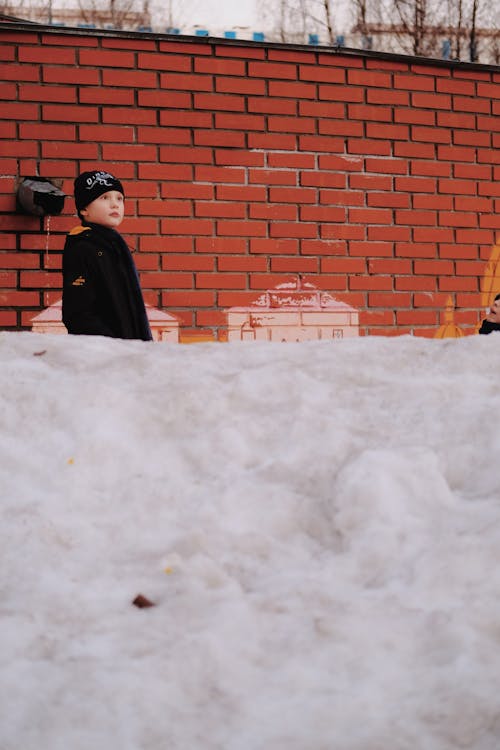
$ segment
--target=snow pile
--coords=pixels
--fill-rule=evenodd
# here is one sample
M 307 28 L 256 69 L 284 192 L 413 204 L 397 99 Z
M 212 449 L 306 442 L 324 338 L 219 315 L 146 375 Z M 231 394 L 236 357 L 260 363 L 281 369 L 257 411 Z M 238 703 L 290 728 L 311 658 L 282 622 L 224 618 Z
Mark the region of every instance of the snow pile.
M 441 341 L 375 338 L 294 344 L 208 344 L 187 346 L 4 332 L 0 335 L 1 567 L 0 750 L 416 750 L 497 750 L 500 744 L 500 432 L 496 419 L 500 411 L 500 336 Z M 132 605 L 139 593 L 155 605 L 145 609 Z

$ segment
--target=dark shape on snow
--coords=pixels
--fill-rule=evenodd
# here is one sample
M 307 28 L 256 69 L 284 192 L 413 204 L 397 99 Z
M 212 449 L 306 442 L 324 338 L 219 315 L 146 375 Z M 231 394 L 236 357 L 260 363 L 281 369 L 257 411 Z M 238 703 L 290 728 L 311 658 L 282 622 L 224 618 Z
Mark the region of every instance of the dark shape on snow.
M 135 598 L 132 603 L 134 605 L 139 608 L 146 608 L 151 607 L 156 605 L 140 593 Z

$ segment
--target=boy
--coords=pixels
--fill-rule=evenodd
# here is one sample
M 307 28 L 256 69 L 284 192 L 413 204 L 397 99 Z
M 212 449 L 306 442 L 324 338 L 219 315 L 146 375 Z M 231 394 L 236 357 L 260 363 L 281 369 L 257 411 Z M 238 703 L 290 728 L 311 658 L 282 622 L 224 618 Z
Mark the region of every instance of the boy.
M 489 334 L 493 331 L 500 331 L 500 294 L 497 294 L 494 299 L 493 305 L 483 321 L 479 331 L 480 334 Z
M 82 224 L 70 231 L 66 239 L 63 257 L 63 301 L 62 305 L 63 321 L 70 334 L 102 335 L 116 338 L 152 340 L 151 334 L 137 272 L 129 248 L 116 229 L 122 222 L 124 214 L 124 191 L 120 181 L 104 170 L 95 170 L 78 175 L 74 183 L 75 206 Z

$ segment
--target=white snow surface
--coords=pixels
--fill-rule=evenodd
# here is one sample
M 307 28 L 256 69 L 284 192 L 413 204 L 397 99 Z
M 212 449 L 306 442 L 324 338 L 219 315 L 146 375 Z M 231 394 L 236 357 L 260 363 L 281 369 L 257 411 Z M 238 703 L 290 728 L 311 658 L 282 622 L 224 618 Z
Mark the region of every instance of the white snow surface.
M 284 344 L 251 343 L 175 345 L 80 337 L 0 332 L 0 435 L 1 551 L 0 750 L 499 750 L 500 740 L 500 335 L 440 341 L 409 337 Z M 141 609 L 131 603 L 139 593 L 155 604 Z

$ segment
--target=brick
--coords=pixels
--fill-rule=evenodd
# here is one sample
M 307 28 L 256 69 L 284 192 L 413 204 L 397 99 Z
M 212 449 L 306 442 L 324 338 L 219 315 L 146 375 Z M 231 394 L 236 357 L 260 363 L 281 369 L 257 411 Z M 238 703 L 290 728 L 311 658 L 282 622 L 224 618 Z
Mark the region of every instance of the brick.
M 332 172 L 310 171 L 302 171 L 300 174 L 300 184 L 305 187 L 314 187 L 337 188 L 341 189 L 346 187 L 346 175 Z
M 70 67 L 66 68 L 56 67 L 44 66 L 42 70 L 42 80 L 47 83 L 96 86 L 101 84 L 100 75 L 100 71 L 96 68 L 80 68 Z
M 161 145 L 179 145 L 186 146 L 191 144 L 191 134 L 187 129 L 159 128 L 155 125 L 149 126 L 138 126 L 136 129 L 138 142 L 143 144 L 147 143 Z M 154 117 L 155 113 L 149 112 Z
M 37 271 L 21 271 L 20 287 L 25 288 L 43 288 L 62 287 L 62 275 L 51 272 Z
M 380 241 L 384 242 L 397 241 L 409 241 L 411 234 L 410 226 L 367 226 L 367 238 L 371 241 Z
M 421 194 L 413 194 L 413 198 L 412 201 L 414 209 L 427 211 L 428 210 L 453 210 L 453 197 L 449 195 Z
M 21 83 L 19 86 L 19 100 L 24 101 L 55 102 L 75 103 L 77 99 L 76 96 L 76 88 L 68 86 L 54 86 L 38 84 Z
M 194 69 L 196 73 L 207 73 L 216 75 L 220 81 L 226 76 L 242 77 L 246 75 L 246 62 L 229 59 L 205 57 L 206 58 L 194 57 Z
M 286 221 L 296 221 L 298 218 L 298 206 L 294 204 L 271 204 L 266 202 L 266 204 L 249 205 L 249 217 L 252 219 L 260 219 L 268 221 L 273 221 L 277 220 Z
M 215 113 L 215 127 L 225 129 L 246 130 L 265 130 L 265 118 L 259 115 L 253 115 L 233 113 Z
M 194 145 L 199 146 L 210 146 L 242 149 L 245 145 L 245 133 L 219 130 L 199 130 L 194 132 Z M 237 154 L 242 153 L 238 151 L 232 158 L 226 159 L 221 159 L 217 151 L 216 154 L 216 163 L 239 163 L 239 161 L 246 163 L 244 159 L 238 161 Z M 263 161 L 263 156 L 257 160 L 255 156 L 246 151 L 247 156 L 254 162 Z
M 455 131 L 453 135 L 453 142 L 458 146 L 464 145 L 467 146 L 476 146 L 488 148 L 491 146 L 491 134 L 483 132 L 459 131 Z
M 491 149 L 478 149 L 477 160 L 481 163 L 486 163 L 490 164 L 492 163 L 496 164 L 500 164 L 500 154 L 497 150 Z
M 366 100 L 368 104 L 380 104 L 390 106 L 398 106 L 405 107 L 409 105 L 409 93 L 405 91 L 384 89 L 367 89 L 366 96 Z
M 42 120 L 46 121 L 65 122 L 88 122 L 95 123 L 99 121 L 99 113 L 97 107 L 52 104 L 42 106 Z M 129 118 L 132 116 L 129 110 Z
M 457 276 L 449 278 L 439 278 L 438 283 L 438 290 L 444 292 L 467 291 L 471 292 L 478 291 L 478 281 L 477 277 L 455 277 Z
M 270 48 L 268 50 L 268 59 L 272 60 L 288 62 L 295 62 L 301 64 L 315 64 L 316 60 L 316 56 L 314 52 L 310 51 L 307 52 L 303 51 L 291 50 L 276 48 L 278 49 Z
M 42 142 L 42 150 L 41 154 L 43 159 L 71 159 L 96 161 L 98 157 L 98 144 L 94 142 L 92 143 L 70 143 L 66 142 L 62 143 L 58 141 L 49 141 L 45 143 Z M 74 175 L 76 177 L 76 166 Z
M 217 222 L 217 229 L 216 234 L 219 236 L 252 237 L 262 237 L 266 235 L 267 231 L 267 224 L 263 221 L 250 220 L 240 221 L 221 220 Z
M 454 233 L 452 229 L 435 226 L 431 228 L 425 227 L 415 227 L 413 231 L 413 238 L 416 243 L 433 243 L 452 242 L 454 239 Z
M 246 252 L 247 244 L 246 238 L 226 237 L 196 237 L 196 251 L 205 253 L 217 254 L 217 255 L 226 253 L 235 254 L 242 254 Z
M 229 149 L 219 148 L 214 153 L 216 165 L 244 166 L 257 167 L 264 167 L 264 153 L 255 152 L 233 148 Z M 230 145 L 231 139 L 227 137 L 226 145 Z M 237 133 L 234 135 L 242 135 L 244 134 Z
M 391 276 L 377 276 L 368 275 L 364 276 L 350 276 L 348 282 L 350 290 L 355 291 L 365 290 L 366 291 L 390 291 L 393 287 L 393 280 Z
M 398 258 L 393 259 L 379 258 L 375 258 L 368 261 L 368 272 L 371 274 L 388 274 L 393 276 L 408 275 L 412 273 L 412 266 L 411 261 Z
M 388 194 L 387 192 L 377 193 L 371 192 L 366 195 L 368 207 L 404 208 L 410 208 L 410 196 L 406 194 Z
M 314 65 L 301 65 L 299 68 L 299 79 L 306 81 L 313 81 L 334 84 L 334 83 L 343 84 L 345 83 L 345 71 L 342 69 L 324 68 Z
M 382 191 L 392 191 L 393 182 L 391 176 L 380 176 L 361 174 L 362 175 L 355 174 L 349 175 L 349 187 L 352 189 L 371 190 Z
M 104 125 L 87 125 L 81 124 L 79 130 L 79 134 L 82 141 L 106 142 L 131 144 L 134 140 L 134 132 L 133 128 L 128 126 Z
M 382 141 L 362 139 L 348 139 L 347 144 L 347 151 L 351 154 L 357 154 L 374 155 L 387 156 L 391 154 L 391 143 L 387 140 Z
M 266 97 L 249 97 L 247 102 L 248 112 L 252 113 L 290 115 L 297 116 L 297 101 L 292 99 L 288 100 L 282 98 L 278 99 L 270 99 Z
M 392 140 L 408 140 L 409 134 L 409 130 L 407 126 L 403 125 L 392 125 L 377 123 L 366 123 L 366 136 L 369 138 L 386 138 Z
M 298 102 L 299 112 L 300 116 L 310 116 L 320 118 L 328 118 L 345 119 L 345 106 L 343 103 L 325 102 L 303 100 Z M 279 102 L 283 101 L 281 98 Z
M 452 275 L 455 271 L 453 262 L 449 260 L 414 260 L 414 273 L 418 275 L 431 275 L 435 276 Z
M 347 81 L 348 85 L 358 85 L 373 88 L 388 88 L 392 86 L 392 76 L 388 73 L 382 73 L 374 71 L 360 70 L 347 70 Z
M 435 94 L 426 92 L 424 93 L 412 93 L 411 98 L 411 105 L 417 108 L 421 107 L 427 109 L 451 110 L 452 100 L 450 96 L 445 94 Z
M 138 67 L 142 69 L 152 69 L 158 71 L 166 71 L 189 72 L 192 70 L 192 57 L 188 55 L 174 54 L 148 53 L 143 52 L 138 54 Z
M 401 308 L 408 308 L 411 304 L 411 297 L 409 293 L 399 292 L 393 292 L 387 293 L 381 292 L 373 293 L 369 294 L 368 302 L 370 307 L 392 308 L 396 309 Z
M 21 291 L 11 290 L 9 291 L 0 291 L 0 306 L 8 307 L 12 306 L 27 307 L 38 307 L 40 303 L 40 294 L 36 291 Z
M 264 238 L 252 238 L 250 241 L 250 252 L 253 254 L 262 254 L 266 255 L 279 254 L 296 254 L 299 250 L 298 239 L 285 238 L 287 239 L 275 238 L 270 239 Z
M 400 123 L 420 125 L 435 126 L 436 124 L 436 112 L 432 110 L 412 109 L 396 109 L 394 113 L 394 119 L 396 123 Z
M 351 102 L 363 102 L 364 98 L 364 92 L 362 88 L 347 87 L 343 85 L 321 85 L 320 83 L 318 94 L 320 100 L 325 100 Z
M 366 267 L 366 260 L 362 258 L 325 257 L 320 259 L 321 265 L 321 273 L 354 274 L 364 274 L 367 272 Z
M 315 168 L 315 154 L 299 153 L 278 152 L 276 153 L 271 152 L 267 154 L 267 163 L 269 167 L 283 168 L 288 169 L 302 169 L 306 170 Z
M 252 77 L 261 77 L 267 79 L 296 80 L 298 73 L 297 67 L 295 64 L 262 62 L 248 62 L 248 75 Z
M 398 191 L 416 193 L 416 192 L 431 193 L 436 193 L 436 180 L 431 178 L 421 177 L 415 177 L 395 177 L 395 189 Z
M 347 245 L 345 241 L 341 240 L 334 241 L 322 239 L 320 240 L 309 240 L 301 240 L 301 254 L 305 255 L 309 254 L 321 256 L 345 256 L 347 252 Z
M 345 223 L 346 219 L 346 209 L 341 207 L 323 206 L 306 206 L 302 205 L 300 208 L 300 217 L 301 221 L 312 221 L 328 223 L 337 222 Z
M 472 81 L 467 81 L 455 79 L 448 80 L 444 79 L 436 79 L 436 90 L 439 92 L 454 94 L 462 94 L 466 96 L 475 96 L 475 83 Z
M 215 187 L 217 200 L 224 200 L 247 201 L 253 203 L 267 201 L 267 190 L 265 187 L 255 186 L 215 185 Z
M 196 112 L 198 111 L 175 109 L 177 110 L 164 110 L 160 112 L 160 125 L 168 127 L 199 128 L 212 128 L 213 124 L 213 117 L 211 113 L 205 112 Z
M 211 44 L 201 45 L 198 43 L 191 43 L 185 39 L 178 41 L 180 37 L 173 37 L 173 40 L 164 41 L 160 41 L 159 46 L 159 51 L 171 54 L 177 53 L 184 54 L 209 55 L 212 55 L 213 48 Z
M 26 120 L 38 120 L 39 114 L 39 105 L 35 104 L 19 102 L 2 102 L 1 106 L 3 119 L 10 119 L 19 121 Z
M 390 107 L 384 106 L 372 106 L 364 104 L 348 104 L 348 120 L 357 119 L 365 121 L 386 122 L 392 122 L 392 111 Z
M 74 66 L 76 62 L 75 50 L 69 46 L 63 49 L 57 49 L 43 45 L 37 45 L 36 47 L 20 46 L 18 50 L 18 56 L 19 62 L 56 64 L 63 65 Z M 95 52 L 94 55 L 94 65 L 95 63 Z
M 214 228 L 214 222 L 208 219 L 178 218 L 170 218 L 161 221 L 161 230 L 162 234 L 173 235 L 212 235 Z
M 500 84 L 477 82 L 477 97 L 485 97 L 488 99 L 500 99 Z
M 269 228 L 269 233 L 271 238 L 313 238 L 317 236 L 317 229 L 316 224 L 303 222 L 299 223 L 295 222 L 273 222 Z
M 440 226 L 453 227 L 477 227 L 477 216 L 472 213 L 467 214 L 459 212 L 439 212 L 438 217 L 438 222 Z
M 0 99 L 11 99 L 9 100 L 17 99 L 17 86 L 13 83 L 0 83 Z
M 190 110 L 192 95 L 189 93 L 170 91 L 145 90 L 143 91 L 138 91 L 138 103 L 140 107 L 154 107 L 155 109 L 170 108 L 174 110 L 185 108 Z M 133 99 L 133 91 L 130 90 L 122 92 Z M 114 92 L 113 99 L 114 104 L 120 104 Z M 160 111 L 160 118 L 164 113 Z M 119 89 L 117 94 L 120 95 Z
M 246 182 L 246 172 L 244 168 L 228 167 L 224 166 L 222 167 L 204 166 L 200 165 L 195 167 L 195 179 L 200 182 L 225 183 L 236 184 L 240 183 L 242 184 Z
M 275 150 L 277 149 L 295 151 L 297 147 L 297 136 L 293 134 L 287 134 L 251 133 L 251 132 L 247 134 L 248 148 Z
M 242 272 L 247 273 L 252 272 L 265 273 L 267 270 L 267 259 L 261 256 L 247 256 L 241 257 L 223 256 L 218 258 L 217 262 L 219 271 L 226 272 Z
M 113 87 L 140 88 L 157 88 L 157 74 L 153 72 L 147 71 L 127 70 L 125 75 L 123 70 L 115 69 L 104 69 L 102 72 L 103 85 Z M 170 88 L 168 87 L 162 83 L 162 88 Z M 169 74 L 161 74 L 162 77 Z
M 295 186 L 297 181 L 297 176 L 295 171 L 281 169 L 283 170 L 250 169 L 248 173 L 248 183 L 253 184 L 278 185 L 284 185 Z
M 271 187 L 269 190 L 269 198 L 271 202 L 282 203 L 295 203 L 299 204 L 310 203 L 315 203 L 317 199 L 316 190 L 310 188 L 300 187 Z
M 439 160 L 457 162 L 475 162 L 476 160 L 475 148 L 471 148 L 452 146 L 438 146 L 437 158 Z
M 244 219 L 246 215 L 246 208 L 244 204 L 235 203 L 211 202 L 196 202 L 195 207 L 195 216 L 198 217 L 225 218 L 237 218 Z
M 141 276 L 141 283 L 144 289 L 163 289 L 167 288 L 178 289 L 189 289 L 193 288 L 193 274 L 189 273 L 171 273 L 157 272 L 155 273 L 143 273 Z
M 475 115 L 463 113 L 445 112 L 439 112 L 437 115 L 437 124 L 442 127 L 461 129 L 476 129 L 476 119 Z
M 319 273 L 319 264 L 317 259 L 312 257 L 297 257 L 291 258 L 280 256 L 282 257 L 271 257 L 271 273 L 294 273 L 298 274 L 305 273 Z
M 213 307 L 215 303 L 215 296 L 213 292 L 209 291 L 192 290 L 180 291 L 173 290 L 162 294 L 162 303 L 169 311 L 173 307 L 185 307 L 189 308 L 196 307 Z
M 17 315 L 15 311 L 0 311 L 0 326 L 3 328 L 16 327 L 17 323 Z
M 319 196 L 319 203 L 322 204 L 336 205 L 353 206 L 363 206 L 365 202 L 365 195 L 362 191 L 346 190 L 337 190 L 321 189 Z
M 468 180 L 448 179 L 449 180 L 442 179 L 438 179 L 438 192 L 465 195 L 476 195 L 476 186 L 472 181 Z
M 293 97 L 297 99 L 316 99 L 316 85 L 302 82 L 287 82 L 286 87 L 286 93 L 287 97 Z M 270 81 L 268 87 L 269 96 L 274 97 L 281 97 L 283 94 L 283 82 Z
M 338 120 L 325 120 L 321 119 L 319 122 L 319 131 L 320 135 L 338 135 L 364 137 L 364 124 L 361 122 L 356 122 L 345 120 L 342 121 Z
M 434 326 L 438 324 L 438 313 L 434 311 L 400 310 L 396 312 L 396 321 L 398 325 L 406 325 L 410 326 L 417 325 L 423 325 Z
M 19 82 L 23 81 L 38 82 L 40 75 L 40 69 L 38 65 L 25 65 L 14 63 L 12 63 L 8 66 L 2 65 L 1 76 L 4 81 L 12 81 Z M 2 48 L 0 44 L 0 55 Z
M 496 131 L 500 131 L 500 125 L 499 120 L 497 116 L 492 117 L 479 116 L 478 115 L 476 119 L 477 123 L 477 127 L 479 130 Z M 500 114 L 500 110 L 496 115 Z
M 368 208 L 349 208 L 349 221 L 353 223 L 374 224 L 392 224 L 393 219 L 391 210 Z
M 453 109 L 456 111 L 462 111 L 487 114 L 490 114 L 491 109 L 490 100 L 482 100 L 475 97 L 467 97 L 453 96 Z
M 95 66 L 98 60 L 99 67 L 104 67 L 132 69 L 135 67 L 135 56 L 134 52 L 100 50 L 97 54 L 95 50 L 80 49 L 79 54 L 79 62 L 80 66 Z
M 482 277 L 484 273 L 484 261 L 457 261 L 455 265 L 456 266 L 455 271 L 457 275 L 462 276 L 473 276 Z
M 424 176 L 447 177 L 451 176 L 451 164 L 438 162 L 422 161 L 415 161 L 410 162 L 410 174 L 417 176 Z
M 414 141 L 418 141 L 447 144 L 451 142 L 451 132 L 447 130 L 436 128 L 413 126 L 411 129 L 411 136 Z
M 411 143 L 395 142 L 393 146 L 394 157 L 404 157 L 414 159 L 426 159 L 435 160 L 435 147 L 433 144 L 421 143 Z
M 200 272 L 195 274 L 195 285 L 196 289 L 245 289 L 247 285 L 247 278 L 246 274 L 240 273 L 206 273 Z
M 208 94 L 194 93 L 194 107 L 201 110 L 206 109 L 212 111 L 223 110 L 221 111 L 244 112 L 245 110 L 245 97 L 225 94 Z
M 435 78 L 432 76 L 422 76 L 395 74 L 393 83 L 394 88 L 415 91 L 431 92 L 435 90 L 436 82 Z
M 138 200 L 138 213 L 142 216 L 192 216 L 191 204 L 186 201 L 167 200 L 167 201 L 155 199 Z
M 364 165 L 363 157 L 357 155 L 349 156 L 325 155 L 320 154 L 318 158 L 319 168 L 325 170 L 330 170 L 346 172 L 359 172 L 363 171 Z
M 395 291 L 407 291 L 411 292 L 422 291 L 435 292 L 437 289 L 437 281 L 435 277 L 428 276 L 420 277 L 413 275 L 409 276 L 399 276 L 395 278 Z
M 76 129 L 74 125 L 66 124 L 62 125 L 50 124 L 20 123 L 19 128 L 19 134 L 21 139 L 33 140 L 34 139 L 42 140 L 76 141 Z
M 306 135 L 302 136 L 299 136 L 299 147 L 302 151 L 325 152 L 337 152 L 342 153 L 344 150 L 344 139 L 340 137 L 321 136 L 311 135 Z
M 210 148 L 198 147 L 169 146 L 160 146 L 160 162 L 172 162 L 198 164 L 212 164 L 212 151 Z
M 266 94 L 266 82 L 262 80 L 241 77 L 243 78 L 216 78 L 215 83 L 215 90 L 219 93 L 238 94 L 254 96 Z
M 349 249 L 351 256 L 380 257 L 388 258 L 393 256 L 393 247 L 391 242 L 379 241 L 351 241 Z
M 432 226 L 436 224 L 436 212 L 430 210 L 426 211 L 408 210 L 395 210 L 395 224 L 407 224 L 411 226 L 418 225 L 430 225 Z

